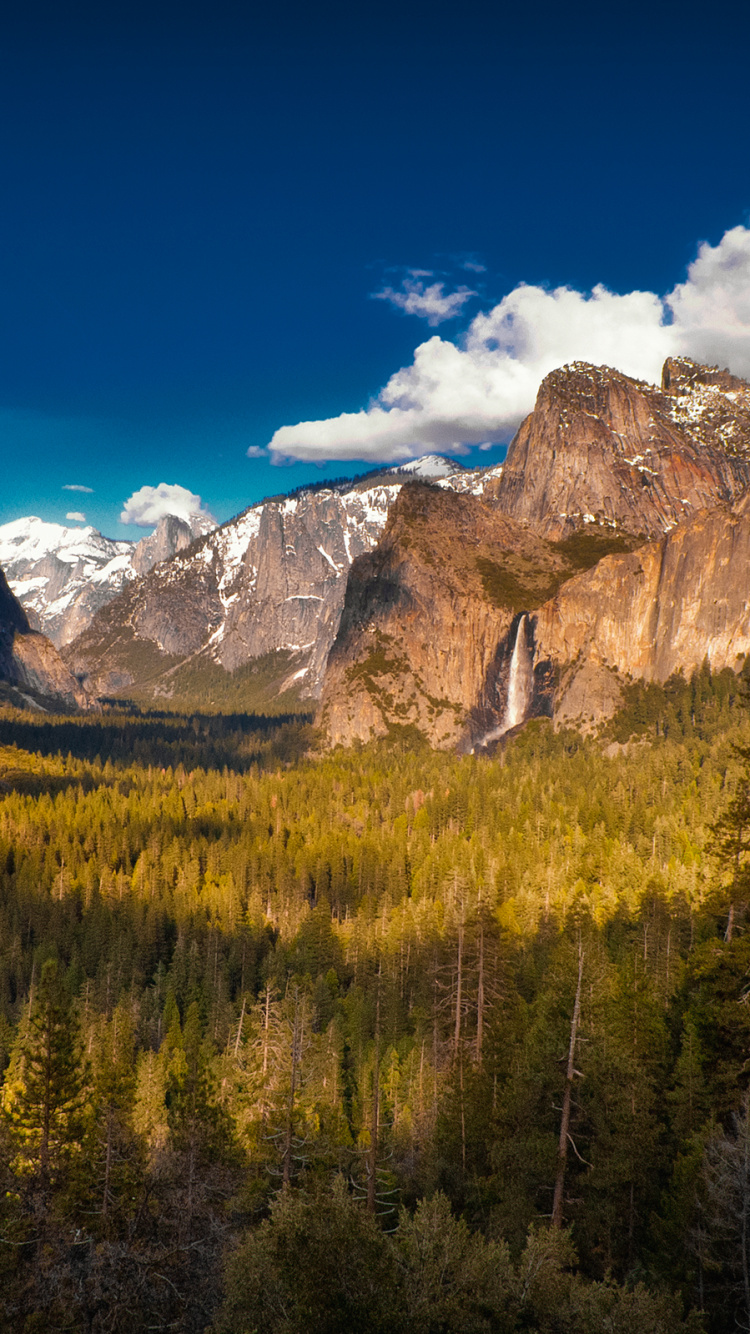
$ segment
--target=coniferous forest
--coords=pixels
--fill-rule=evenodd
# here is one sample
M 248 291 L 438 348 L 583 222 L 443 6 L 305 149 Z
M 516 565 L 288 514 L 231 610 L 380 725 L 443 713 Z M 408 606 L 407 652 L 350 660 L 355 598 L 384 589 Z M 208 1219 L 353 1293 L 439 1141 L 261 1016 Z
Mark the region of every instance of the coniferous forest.
M 3 1327 L 19 1331 L 213 1331 L 220 1334 L 335 1334 L 354 1331 L 574 1334 L 750 1330 L 750 855 L 750 712 L 744 678 L 704 669 L 691 679 L 632 689 L 606 734 L 588 738 L 533 721 L 491 756 L 439 754 L 398 733 L 372 747 L 324 752 L 308 718 L 106 712 L 58 719 L 6 708 L 0 715 L 0 1287 Z

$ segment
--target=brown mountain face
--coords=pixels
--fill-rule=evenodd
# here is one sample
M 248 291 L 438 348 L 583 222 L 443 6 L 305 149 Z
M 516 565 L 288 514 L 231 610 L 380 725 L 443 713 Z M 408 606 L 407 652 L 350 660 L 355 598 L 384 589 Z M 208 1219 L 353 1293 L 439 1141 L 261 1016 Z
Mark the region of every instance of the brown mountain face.
M 487 744 L 535 713 L 586 726 L 614 712 L 626 677 L 663 680 L 680 667 L 689 672 L 708 656 L 713 667 L 737 666 L 750 647 L 746 586 L 750 560 L 750 500 L 739 500 L 750 483 L 750 386 L 723 370 L 701 367 L 685 358 L 666 362 L 661 390 L 607 369 L 577 363 L 550 374 L 540 388 L 536 407 L 513 440 L 501 477 L 486 484 L 483 498 L 412 486 L 400 493 L 378 547 L 352 566 L 339 633 L 330 655 L 320 718 L 331 743 L 384 735 L 400 725 L 416 727 L 433 745 L 469 747 Z
M 405 728 L 415 729 L 434 746 L 470 746 L 489 731 L 503 726 L 511 658 L 519 612 L 543 602 L 573 571 L 594 562 L 608 549 L 624 545 L 622 539 L 578 533 L 570 542 L 547 543 L 478 497 L 414 483 L 404 487 L 391 510 L 379 547 L 353 562 L 339 632 L 330 654 L 321 703 L 320 722 L 332 744 L 365 741 Z M 543 664 L 529 692 L 528 710 L 549 710 L 549 685 Z
M 535 671 L 555 670 L 560 682 L 549 696 L 557 721 L 589 726 L 613 712 L 620 698 L 619 681 L 625 677 L 662 682 L 681 668 L 688 675 L 707 658 L 715 671 L 728 666 L 736 670 L 750 651 L 750 600 L 747 593 L 750 570 L 750 495 L 731 510 L 725 508 L 702 513 L 654 543 L 647 544 L 631 554 L 608 556 L 592 569 L 573 578 L 529 618 Z
M 511 443 L 501 477 L 494 487 L 494 498 L 501 511 L 530 526 L 547 538 L 560 539 L 584 525 L 597 525 L 648 539 L 658 537 L 702 509 L 736 500 L 750 483 L 750 385 L 714 368 L 700 367 L 687 359 L 670 359 L 665 365 L 661 390 L 609 369 L 576 362 L 550 373 L 540 387 L 535 407 Z
M 4 683 L 3 697 L 14 703 L 69 711 L 88 707 L 90 702 L 86 694 L 66 667 L 52 643 L 42 635 L 31 630 L 24 610 L 9 589 L 4 573 L 0 570 L 0 683 Z

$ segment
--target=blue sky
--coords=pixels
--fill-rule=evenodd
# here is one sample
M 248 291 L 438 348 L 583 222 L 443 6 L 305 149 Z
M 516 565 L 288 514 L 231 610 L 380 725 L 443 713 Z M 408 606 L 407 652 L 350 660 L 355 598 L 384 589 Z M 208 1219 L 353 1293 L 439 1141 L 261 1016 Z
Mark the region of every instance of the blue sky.
M 746 374 L 742 338 L 725 346 L 717 335 L 716 272 L 743 274 L 750 193 L 750 87 L 745 73 L 750 21 L 745 10 L 694 21 L 682 5 L 511 5 L 480 3 L 275 4 L 266 11 L 250 4 L 36 5 L 31 1 L 0 16 L 0 454 L 3 476 L 0 522 L 32 512 L 57 521 L 75 509 L 110 535 L 141 535 L 118 518 L 126 499 L 142 486 L 168 482 L 190 489 L 222 521 L 264 495 L 418 450 L 467 443 L 466 463 L 497 459 L 548 357 L 598 353 L 646 375 L 680 330 L 680 348 L 722 357 Z M 503 378 L 468 383 L 512 326 L 511 361 L 523 363 L 523 384 L 514 398 Z M 657 312 L 651 298 L 621 306 L 587 296 L 599 283 L 611 293 L 682 294 Z M 403 309 L 410 292 L 427 313 L 462 288 L 473 292 L 438 324 Z M 534 321 L 557 331 L 532 356 L 518 342 L 536 336 Z M 304 460 L 274 467 L 266 449 L 275 442 Z M 583 295 L 569 304 L 549 295 L 563 286 Z M 407 376 L 371 407 L 392 376 L 403 369 Z M 472 319 L 501 309 L 494 322 L 480 328 Z M 485 418 L 470 396 L 493 399 Z M 703 267 L 689 277 L 703 241 Z M 344 457 L 356 436 L 360 459 Z M 533 303 L 521 283 L 541 289 Z M 300 432 L 298 422 L 324 423 Z

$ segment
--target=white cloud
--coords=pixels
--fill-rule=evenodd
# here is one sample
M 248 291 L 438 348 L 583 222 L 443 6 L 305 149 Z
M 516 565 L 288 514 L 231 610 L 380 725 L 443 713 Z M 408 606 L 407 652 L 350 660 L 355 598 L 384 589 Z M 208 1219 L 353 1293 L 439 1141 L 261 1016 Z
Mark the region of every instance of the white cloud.
M 248 458 L 258 458 L 267 457 L 267 450 L 262 447 L 254 445 L 250 445 L 246 452 Z
M 461 266 L 464 270 L 479 273 L 487 272 L 485 264 L 470 260 L 464 260 Z
M 413 270 L 411 279 L 404 280 L 400 292 L 389 286 L 371 296 L 375 299 L 386 300 L 406 313 L 425 318 L 430 327 L 434 327 L 446 320 L 454 318 L 459 314 L 467 301 L 477 293 L 463 286 L 450 293 L 444 291 L 445 283 L 436 282 L 428 286 L 418 279 L 424 276 L 429 277 L 430 273 L 420 270 Z
M 750 375 L 750 228 L 738 226 L 726 232 L 716 247 L 704 243 L 700 246 L 696 260 L 689 266 L 687 282 L 678 285 L 666 299 L 674 318 L 674 328 L 679 336 L 681 349 L 699 361 L 728 365 L 735 373 L 745 376 Z
M 396 461 L 434 450 L 460 451 L 462 447 L 506 439 L 532 408 L 540 381 L 555 367 L 577 360 L 612 366 L 638 378 L 657 383 L 665 357 L 682 354 L 750 376 L 750 228 L 736 227 L 727 232 L 716 247 L 702 244 L 685 280 L 664 298 L 646 290 L 617 295 L 598 284 L 590 294 L 563 287 L 551 291 L 535 286 L 519 285 L 488 313 L 476 316 L 458 345 L 435 335 L 416 349 L 412 364 L 395 373 L 366 410 L 280 428 L 270 442 L 276 458 Z
M 84 513 L 75 511 L 66 513 L 66 519 L 70 521 L 85 523 L 86 517 Z
M 155 487 L 146 485 L 133 493 L 125 503 L 119 519 L 122 523 L 148 527 L 156 525 L 161 518 L 167 515 L 173 515 L 186 521 L 199 515 L 211 519 L 210 514 L 203 506 L 200 496 L 177 484 L 162 483 Z
M 93 494 L 93 489 L 85 485 L 73 484 L 63 484 L 62 489 L 69 491 L 84 493 L 89 494 Z

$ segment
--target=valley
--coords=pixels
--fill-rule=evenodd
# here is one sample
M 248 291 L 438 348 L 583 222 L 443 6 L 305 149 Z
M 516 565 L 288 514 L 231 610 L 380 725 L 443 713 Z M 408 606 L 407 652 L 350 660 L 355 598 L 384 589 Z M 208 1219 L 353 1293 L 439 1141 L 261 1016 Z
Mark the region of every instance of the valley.
M 747 1321 L 748 975 L 750 971 L 750 615 L 745 574 L 750 563 L 748 386 L 723 372 L 672 358 L 659 388 L 580 362 L 551 373 L 500 467 L 468 469 L 441 457 L 268 499 L 209 532 L 184 534 L 168 522 L 135 548 L 113 553 L 90 533 L 41 553 L 50 535 L 25 522 L 0 598 L 0 1298 L 7 1327 L 138 1334 L 155 1329 L 218 1334 L 391 1334 L 408 1329 L 430 1334 L 720 1334 Z

